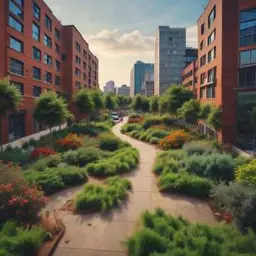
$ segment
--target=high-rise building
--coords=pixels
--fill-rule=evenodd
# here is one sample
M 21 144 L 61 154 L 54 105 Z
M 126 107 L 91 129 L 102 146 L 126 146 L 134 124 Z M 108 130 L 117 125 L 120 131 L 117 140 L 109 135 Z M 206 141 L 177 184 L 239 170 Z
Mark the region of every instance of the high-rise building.
M 172 84 L 181 84 L 181 72 L 185 66 L 186 44 L 186 32 L 185 28 L 171 28 L 168 26 L 159 26 L 157 31 L 155 45 L 155 73 L 154 71 L 155 82 L 154 86 L 156 95 L 162 95 Z
M 112 94 L 116 94 L 116 91 L 115 82 L 111 80 L 111 81 L 106 82 L 106 83 L 103 89 L 104 93 L 109 94 L 107 93 Z
M 130 87 L 129 87 L 125 84 L 123 85 L 120 86 L 122 87 L 118 87 L 117 90 L 117 94 L 120 95 L 126 96 L 130 96 Z
M 63 26 L 55 16 L 43 0 L 38 1 L 28 0 L 0 0 L 0 79 L 8 77 L 11 82 L 17 86 L 23 96 L 22 102 L 18 112 L 12 113 L 3 119 L 2 130 L 3 144 L 40 131 L 39 125 L 34 121 L 33 116 L 35 98 L 45 91 L 53 91 L 70 96 L 76 91 L 81 88 L 98 88 L 98 58 L 90 51 L 88 43 L 83 38 L 75 26 Z
M 239 143 L 240 146 L 246 147 L 252 145 L 253 129 L 250 120 L 250 111 L 256 104 L 256 0 L 210 0 L 198 21 L 198 43 L 199 47 L 198 54 L 198 69 L 195 76 L 199 78 L 196 85 L 197 91 L 197 98 L 203 103 L 209 103 L 222 108 L 222 120 L 220 130 L 216 131 L 211 127 L 204 123 L 200 124 L 201 131 L 211 137 L 216 138 L 220 141 L 226 143 Z M 193 68 L 191 63 L 183 72 L 183 75 L 188 74 L 188 70 Z
M 198 49 L 196 48 L 187 47 L 186 50 L 185 62 L 186 66 L 187 66 L 194 61 L 197 60 L 198 56 Z
M 137 94 L 141 94 L 142 87 L 144 83 L 145 79 L 145 73 L 148 72 L 154 73 L 154 64 L 150 63 L 145 63 L 141 61 L 137 61 L 134 65 L 131 71 L 130 78 L 130 87 L 131 85 L 130 92 L 130 96 L 132 97 L 136 95 Z

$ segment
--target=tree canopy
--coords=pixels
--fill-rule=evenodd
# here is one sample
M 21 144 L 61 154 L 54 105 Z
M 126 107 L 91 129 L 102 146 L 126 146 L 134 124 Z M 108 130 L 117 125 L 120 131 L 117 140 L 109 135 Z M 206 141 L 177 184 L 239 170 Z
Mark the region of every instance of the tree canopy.
M 142 111 L 145 112 L 149 111 L 150 106 L 149 105 L 149 98 L 146 97 L 138 94 L 139 95 L 137 95 L 133 98 L 131 106 L 134 110 L 138 111 Z
M 154 96 L 150 98 L 150 112 L 155 113 L 159 112 L 158 111 L 159 106 L 158 101 L 158 96 Z
M 108 93 L 105 97 L 105 106 L 108 110 L 112 110 L 116 109 L 117 105 L 116 98 L 113 96 L 109 94 Z
M 185 119 L 185 121 L 191 124 L 195 124 L 198 120 L 200 117 L 200 103 L 196 100 L 195 99 L 191 99 L 183 104 L 182 106 L 178 111 L 179 115 L 183 118 Z
M 211 111 L 207 119 L 207 123 L 212 126 L 215 130 L 219 130 L 221 128 L 222 120 L 222 108 L 220 107 L 213 107 L 212 106 Z
M 94 109 L 97 111 L 104 109 L 105 105 L 104 104 L 104 100 L 102 92 L 98 90 L 93 90 L 95 91 L 91 91 L 91 94 L 94 105 Z
M 90 91 L 86 89 L 80 89 L 74 96 L 73 101 L 75 105 L 76 105 L 80 112 L 88 115 L 94 111 L 95 109 L 95 104 L 92 95 Z
M 70 114 L 67 108 L 67 105 L 65 101 L 62 97 L 58 97 L 56 93 L 54 92 L 45 92 L 37 99 L 34 114 L 34 119 L 41 123 L 43 123 L 49 126 L 50 128 L 56 125 L 59 125 L 66 121 Z

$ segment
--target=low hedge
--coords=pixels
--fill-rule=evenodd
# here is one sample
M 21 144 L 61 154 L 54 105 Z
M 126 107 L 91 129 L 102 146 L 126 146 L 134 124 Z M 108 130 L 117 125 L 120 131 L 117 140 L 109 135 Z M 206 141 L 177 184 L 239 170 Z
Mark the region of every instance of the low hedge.
M 105 133 L 107 134 L 102 134 L 100 137 L 100 146 L 99 144 L 100 149 L 105 150 L 111 151 L 115 151 L 124 147 L 128 145 L 128 144 L 124 142 L 112 134 L 110 133 Z
M 51 167 L 49 168 L 56 167 L 61 163 L 62 159 L 60 155 L 58 154 L 55 155 L 52 155 L 42 158 L 37 161 L 32 165 L 34 170 L 39 171 L 44 171 L 46 168 Z
M 0 256 L 32 256 L 36 255 L 47 235 L 45 231 L 40 227 L 35 226 L 29 229 L 23 227 L 19 225 L 14 222 L 9 221 L 4 224 L 0 232 Z
M 160 191 L 163 192 L 175 192 L 197 197 L 208 197 L 212 188 L 212 186 L 211 182 L 207 179 L 200 177 L 196 175 L 191 175 L 184 171 L 180 171 L 179 173 L 166 172 L 162 174 L 158 180 L 158 186 Z
M 104 186 L 99 185 L 95 184 L 85 184 L 83 191 L 78 194 L 75 199 L 75 207 L 76 211 L 106 211 L 113 207 L 118 205 L 126 199 L 128 190 L 131 189 L 131 182 L 127 179 L 123 179 L 119 177 L 113 177 L 107 179 Z
M 121 128 L 121 132 L 124 133 L 128 133 L 134 131 L 140 131 L 142 128 L 140 124 L 134 123 L 132 123 L 128 124 L 130 123 L 123 125 Z
M 181 217 L 176 217 L 166 214 L 162 209 L 157 209 L 151 213 L 147 211 L 142 215 L 140 229 L 135 232 L 127 241 L 126 244 L 128 251 L 128 255 L 133 256 L 165 256 L 169 255 L 174 256 L 226 256 L 230 255 L 243 256 L 251 256 L 255 255 L 256 241 L 256 235 L 252 232 L 241 234 L 239 230 L 234 226 L 221 224 L 213 226 L 209 226 L 204 224 L 191 224 L 186 220 Z
M 136 149 L 129 147 L 117 150 L 113 156 L 114 157 L 103 159 L 101 160 L 96 163 L 91 163 L 87 165 L 86 169 L 89 174 L 93 176 L 100 177 L 102 177 L 111 176 L 128 172 L 135 168 L 138 162 L 139 156 L 138 152 Z
M 81 168 L 73 167 L 66 166 L 68 167 L 47 168 L 43 172 L 39 172 L 34 170 L 33 169 L 26 172 L 25 173 L 25 177 L 27 181 L 31 184 L 35 184 L 40 187 L 42 188 L 42 189 L 47 195 L 52 194 L 58 191 L 66 188 L 70 186 L 77 185 L 86 182 L 88 179 L 85 169 Z

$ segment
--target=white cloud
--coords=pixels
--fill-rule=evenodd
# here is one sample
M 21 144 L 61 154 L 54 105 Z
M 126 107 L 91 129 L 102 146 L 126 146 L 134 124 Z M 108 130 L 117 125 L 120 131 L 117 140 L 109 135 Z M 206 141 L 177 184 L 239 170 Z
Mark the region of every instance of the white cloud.
M 186 29 L 187 37 L 187 46 L 194 47 L 198 47 L 198 29 L 197 25 L 192 25 L 194 26 L 191 26 Z
M 120 56 L 142 56 L 140 55 L 153 56 L 154 54 L 154 37 L 146 36 L 142 35 L 140 31 L 136 30 L 129 33 L 121 33 L 118 29 L 111 30 L 105 29 L 94 35 L 88 37 L 88 41 L 92 49 L 102 54 L 115 57 L 113 54 Z

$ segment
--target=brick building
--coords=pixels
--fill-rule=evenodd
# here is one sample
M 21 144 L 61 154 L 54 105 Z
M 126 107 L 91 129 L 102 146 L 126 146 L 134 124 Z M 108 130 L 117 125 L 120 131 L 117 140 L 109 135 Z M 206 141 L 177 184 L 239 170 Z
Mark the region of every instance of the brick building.
M 201 126 L 202 130 L 213 137 L 218 137 L 219 140 L 225 143 L 235 143 L 238 138 L 245 136 L 250 137 L 252 130 L 249 119 L 249 110 L 256 105 L 256 0 L 210 0 L 206 6 L 204 11 L 198 20 L 198 69 L 195 75 L 198 77 L 197 88 L 197 97 L 203 103 L 211 103 L 217 106 L 221 106 L 223 110 L 222 130 L 215 132 L 205 125 Z M 193 69 L 190 65 L 183 72 L 184 78 L 183 83 L 188 83 L 186 75 L 188 70 Z
M 35 98 L 39 96 L 43 91 L 48 90 L 56 91 L 56 93 L 70 96 L 77 90 L 81 88 L 98 88 L 98 60 L 89 49 L 89 45 L 83 38 L 75 26 L 63 26 L 55 16 L 43 0 L 0 0 L 0 79 L 8 77 L 11 82 L 17 86 L 23 96 L 21 105 L 18 112 L 9 114 L 4 120 L 3 125 L 3 144 L 39 131 L 40 127 L 33 119 L 33 113 Z

